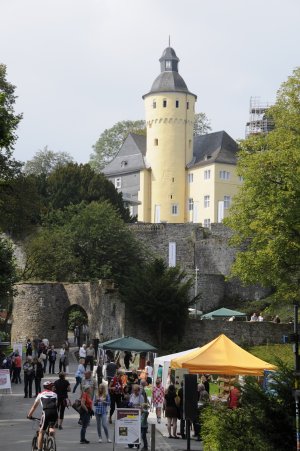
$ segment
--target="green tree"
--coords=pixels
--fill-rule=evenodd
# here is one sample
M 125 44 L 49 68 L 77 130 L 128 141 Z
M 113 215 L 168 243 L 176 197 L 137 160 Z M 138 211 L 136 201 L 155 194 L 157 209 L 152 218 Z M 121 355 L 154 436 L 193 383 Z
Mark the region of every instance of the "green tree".
M 97 173 L 87 164 L 70 163 L 66 165 L 57 167 L 49 176 L 46 181 L 47 185 L 47 201 L 49 209 L 62 209 L 69 205 L 74 205 L 79 204 L 83 201 L 87 203 L 94 201 L 103 201 L 108 200 L 118 211 L 123 219 L 128 222 L 130 221 L 130 215 L 129 210 L 125 207 L 123 202 L 122 193 L 118 193 L 113 184 L 109 181 L 101 174 Z
M 195 114 L 195 119 L 194 124 L 193 135 L 196 136 L 203 135 L 209 133 L 211 130 L 211 124 L 205 113 L 201 112 Z
M 120 288 L 122 299 L 129 309 L 134 318 L 139 318 L 150 330 L 155 332 L 159 347 L 166 347 L 168 340 L 174 342 L 175 336 L 179 342 L 184 332 L 186 321 L 188 317 L 188 307 L 195 303 L 195 298 L 190 300 L 190 293 L 193 282 L 193 278 L 187 278 L 186 273 L 178 267 L 174 267 L 168 268 L 161 258 L 153 261 L 145 264 L 135 269 L 134 273 L 130 275 Z
M 15 173 L 19 171 L 21 164 L 12 158 L 12 152 L 17 138 L 16 131 L 19 123 L 22 118 L 21 114 L 15 114 L 14 109 L 16 98 L 14 94 L 15 90 L 15 86 L 8 82 L 6 78 L 6 67 L 4 64 L 0 64 L 0 179 L 1 183 L 8 178 L 11 178 Z
M 235 198 L 228 218 L 224 221 L 233 231 L 232 244 L 242 249 L 238 254 L 231 270 L 231 275 L 239 277 L 245 284 L 255 284 L 259 283 L 265 286 L 274 287 L 278 299 L 294 300 L 299 299 L 300 277 L 300 71 L 298 67 L 281 87 L 278 93 L 275 106 L 269 109 L 269 113 L 274 121 L 275 127 L 273 131 L 266 135 L 253 136 L 241 142 L 241 150 L 239 155 L 238 172 L 244 179 L 244 184 Z
M 17 270 L 12 244 L 10 241 L 2 236 L 0 236 L 0 296 L 1 308 L 7 310 L 8 314 L 6 319 L 6 323 L 9 318 L 12 311 L 13 299 L 15 292 L 14 286 L 18 279 Z
M 127 120 L 116 123 L 113 127 L 105 130 L 100 136 L 95 145 L 93 145 L 93 153 L 90 157 L 90 163 L 93 168 L 99 172 L 103 169 L 108 162 L 111 161 L 118 151 L 129 134 L 132 133 L 146 135 L 146 128 L 145 121 L 142 120 L 132 121 Z
M 40 222 L 41 211 L 42 207 L 42 198 L 40 195 L 36 178 L 31 176 L 27 177 L 20 173 L 13 178 L 0 185 L 0 229 L 14 237 L 22 237 L 31 232 L 34 227 Z
M 112 279 L 118 283 L 124 278 L 140 258 L 140 251 L 137 243 L 132 233 L 124 223 L 110 203 L 106 202 L 91 202 L 88 206 L 84 203 L 67 207 L 63 210 L 56 210 L 49 214 L 43 226 L 33 238 L 27 243 L 27 262 L 23 277 L 27 279 L 32 279 L 66 281 L 87 281 L 95 279 L 108 278 Z
M 32 159 L 27 161 L 24 167 L 24 173 L 27 175 L 34 175 L 39 176 L 43 175 L 47 176 L 56 169 L 60 167 L 68 164 L 73 162 L 72 156 L 66 152 L 56 152 L 49 150 L 46 145 L 43 150 L 39 150 Z

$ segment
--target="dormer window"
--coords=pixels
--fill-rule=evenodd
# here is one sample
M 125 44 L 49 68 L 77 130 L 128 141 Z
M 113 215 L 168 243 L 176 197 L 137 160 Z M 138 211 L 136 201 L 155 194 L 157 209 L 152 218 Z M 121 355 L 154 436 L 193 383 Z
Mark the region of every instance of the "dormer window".
M 125 160 L 124 159 L 121 163 L 121 167 L 123 167 L 127 165 L 127 161 Z
M 165 66 L 166 70 L 171 70 L 172 68 L 172 62 L 170 60 L 166 60 L 165 62 Z

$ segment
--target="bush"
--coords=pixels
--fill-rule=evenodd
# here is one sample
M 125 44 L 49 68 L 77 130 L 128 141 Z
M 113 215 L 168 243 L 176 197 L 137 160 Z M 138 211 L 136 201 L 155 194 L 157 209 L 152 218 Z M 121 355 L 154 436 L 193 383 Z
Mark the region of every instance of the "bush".
M 255 377 L 246 378 L 245 385 L 241 388 L 241 407 L 235 410 L 230 410 L 227 406 L 217 405 L 210 405 L 203 412 L 200 419 L 202 426 L 201 432 L 205 451 L 283 451 L 296 449 L 295 412 L 295 404 L 293 394 L 293 371 L 281 362 L 277 362 L 278 370 L 273 376 L 273 382 L 270 386 L 271 390 L 266 393 Z
M 244 409 L 231 410 L 227 406 L 217 405 L 215 406 L 208 406 L 203 413 L 201 417 L 201 434 L 205 451 L 273 451 L 273 448 L 261 437 L 255 432 L 252 420 L 253 411 Z

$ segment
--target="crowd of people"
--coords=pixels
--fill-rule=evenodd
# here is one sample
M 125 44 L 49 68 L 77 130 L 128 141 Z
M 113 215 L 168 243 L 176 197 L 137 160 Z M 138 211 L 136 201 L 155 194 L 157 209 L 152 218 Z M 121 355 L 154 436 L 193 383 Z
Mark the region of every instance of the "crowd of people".
M 90 424 L 91 417 L 95 415 L 99 444 L 104 440 L 111 443 L 108 424 L 113 422 L 114 413 L 116 408 L 137 408 L 141 410 L 141 435 L 143 442 L 143 451 L 148 449 L 147 431 L 149 410 L 154 411 L 156 415 L 156 420 L 159 425 L 165 417 L 168 435 L 170 439 L 186 438 L 186 424 L 183 413 L 183 386 L 175 388 L 174 380 L 170 377 L 165 390 L 162 383 L 162 367 L 158 369 L 156 380 L 153 380 L 154 374 L 152 363 L 142 355 L 138 371 L 133 365 L 135 357 L 129 352 L 125 352 L 122 367 L 119 357 L 115 359 L 113 353 L 108 351 L 97 356 L 97 352 L 92 344 L 80 346 L 78 353 L 78 364 L 75 374 L 75 383 L 72 388 L 66 374 L 69 362 L 69 344 L 67 340 L 58 351 L 45 339 L 33 344 L 29 338 L 26 343 L 25 361 L 22 366 L 21 356 L 16 351 L 9 356 L 2 360 L 2 365 L 7 364 L 10 360 L 11 382 L 17 384 L 22 382 L 21 372 L 23 367 L 24 398 L 36 397 L 35 401 L 29 412 L 30 417 L 40 402 L 42 405 L 48 397 L 55 393 L 55 397 L 57 416 L 55 424 L 59 429 L 63 429 L 63 424 L 65 409 L 71 406 L 71 401 L 68 396 L 70 392 L 77 395 L 79 404 L 80 444 L 90 443 L 86 437 L 87 429 Z M 210 401 L 209 388 L 209 375 L 203 375 L 198 385 L 197 400 L 201 407 Z M 230 408 L 236 408 L 238 401 L 238 393 L 234 390 L 230 392 L 228 404 Z M 200 424 L 197 416 L 193 422 L 194 436 L 200 441 Z M 58 378 L 52 382 L 48 381 L 42 385 L 42 380 L 47 373 L 51 375 L 58 374 Z M 129 448 L 134 448 L 135 444 L 128 444 Z M 176 431 L 179 419 L 180 430 Z M 33 396 L 33 386 L 36 391 Z

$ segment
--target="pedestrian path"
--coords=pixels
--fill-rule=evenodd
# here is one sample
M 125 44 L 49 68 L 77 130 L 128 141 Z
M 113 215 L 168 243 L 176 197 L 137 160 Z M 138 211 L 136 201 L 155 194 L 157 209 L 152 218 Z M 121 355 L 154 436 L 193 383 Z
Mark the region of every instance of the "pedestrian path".
M 1 450 L 6 451 L 25 451 L 29 450 L 34 431 L 35 422 L 28 421 L 26 417 L 29 410 L 35 399 L 24 399 L 23 384 L 12 384 L 12 394 L 3 394 L 0 412 L 0 424 Z M 88 428 L 86 437 L 91 443 L 84 445 L 79 444 L 80 438 L 80 425 L 78 425 L 79 416 L 72 408 L 66 409 L 65 418 L 63 424 L 63 430 L 57 430 L 56 434 L 57 446 L 57 451 L 66 451 L 83 450 L 118 451 L 126 447 L 123 445 L 115 445 L 115 448 L 112 443 L 98 443 L 98 438 L 96 428 L 96 420 L 93 418 Z M 155 445 L 156 451 L 179 451 L 187 449 L 186 441 L 181 439 L 176 440 L 167 438 L 167 432 L 166 421 L 163 417 L 161 424 L 157 424 L 154 411 L 149 413 L 149 424 L 156 424 Z M 75 381 L 74 375 L 77 367 L 77 360 L 73 357 L 71 351 L 69 370 L 67 377 L 73 387 Z M 200 442 L 192 440 L 191 445 L 191 450 L 199 451 L 203 449 Z M 51 375 L 46 373 L 44 380 L 55 380 L 58 378 L 57 374 Z M 110 438 L 114 437 L 114 422 L 109 427 Z M 73 402 L 79 394 L 79 390 L 74 394 L 70 393 L 70 398 Z M 149 425 L 149 431 L 148 438 L 150 451 L 150 431 L 151 427 Z M 39 413 L 37 410 L 37 417 Z

